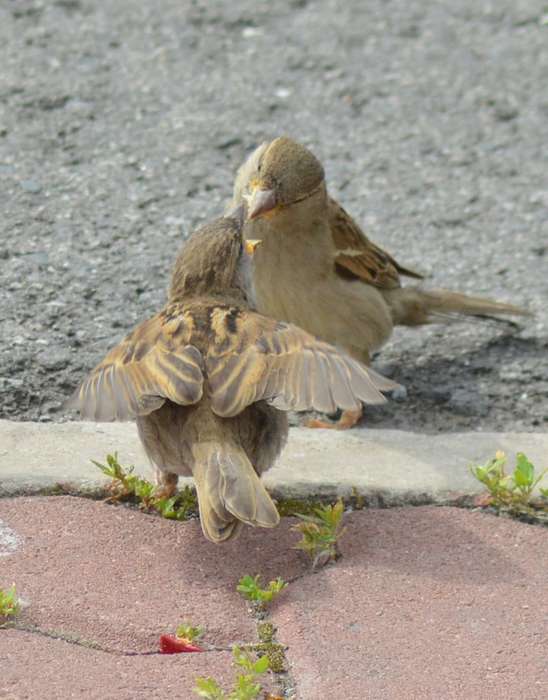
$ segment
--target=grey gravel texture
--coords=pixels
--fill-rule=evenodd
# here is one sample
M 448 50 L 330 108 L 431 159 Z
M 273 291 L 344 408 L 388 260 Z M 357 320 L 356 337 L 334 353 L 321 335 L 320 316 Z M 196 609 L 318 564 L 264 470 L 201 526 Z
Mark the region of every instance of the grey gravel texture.
M 518 329 L 478 322 L 397 333 L 374 363 L 407 387 L 385 407 L 367 411 L 366 421 L 379 427 L 427 430 L 543 430 L 548 422 L 548 264 L 548 5 L 545 0 L 458 0 L 344 0 L 253 2 L 46 0 L 19 0 L 0 3 L 0 417 L 60 421 L 62 402 L 79 380 L 129 328 L 163 304 L 167 273 L 176 250 L 194 226 L 221 213 L 237 167 L 248 151 L 263 139 L 286 133 L 307 143 L 324 162 L 332 191 L 374 239 L 408 265 L 428 273 L 429 283 L 528 305 L 537 315 Z

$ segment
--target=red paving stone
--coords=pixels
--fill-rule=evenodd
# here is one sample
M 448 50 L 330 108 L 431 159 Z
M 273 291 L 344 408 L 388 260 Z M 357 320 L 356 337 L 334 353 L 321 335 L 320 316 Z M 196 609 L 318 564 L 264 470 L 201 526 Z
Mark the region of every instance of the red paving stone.
M 5 700 L 63 700 L 84 698 L 88 700 L 132 700 L 144 698 L 168 700 L 172 698 L 187 700 L 199 697 L 191 692 L 197 676 L 211 676 L 230 689 L 234 675 L 230 661 L 232 655 L 228 652 L 212 652 L 204 654 L 183 654 L 172 656 L 151 656 L 125 657 L 87 649 L 59 640 L 48 639 L 35 635 L 13 630 L 2 630 L 0 634 L 0 699 Z
M 0 499 L 0 518 L 22 538 L 22 544 L 16 552 L 0 560 L 0 588 L 16 583 L 18 594 L 30 604 L 21 617 L 22 621 L 50 629 L 59 629 L 95 641 L 108 648 L 126 651 L 148 651 L 157 649 L 159 634 L 172 632 L 182 620 L 205 626 L 209 644 L 223 646 L 243 641 L 256 642 L 255 624 L 247 613 L 245 601 L 234 591 L 241 575 L 260 573 L 267 579 L 283 574 L 287 579 L 306 570 L 303 560 L 291 546 L 295 539 L 286 522 L 274 531 L 246 528 L 239 539 L 222 546 L 214 545 L 204 539 L 198 522 L 177 523 L 121 506 L 70 497 Z
M 287 519 L 274 531 L 245 530 L 241 539 L 220 548 L 204 540 L 197 522 L 174 523 L 130 509 L 82 499 L 62 497 L 1 499 L 0 519 L 20 536 L 20 549 L 0 559 L 0 587 L 16 583 L 19 594 L 29 603 L 19 621 L 79 636 L 122 651 L 155 651 L 159 635 L 185 619 L 207 627 L 207 641 L 217 645 L 256 640 L 255 625 L 234 588 L 242 573 L 262 573 L 266 579 L 280 575 L 287 579 L 304 574 L 290 585 L 270 612 L 285 645 L 298 700 L 464 699 L 543 700 L 548 696 L 548 530 L 465 510 L 429 507 L 365 511 L 347 516 L 347 531 L 342 541 L 343 558 L 335 565 L 309 575 L 301 555 L 290 548 L 296 538 Z M 31 698 L 191 698 L 196 675 L 211 675 L 227 681 L 233 676 L 228 652 L 214 651 L 204 654 L 127 656 L 95 650 L 19 630 L 0 630 L 0 699 Z
M 272 616 L 279 629 L 279 640 L 288 645 L 292 675 L 302 700 L 329 698 L 389 700 L 400 698 L 540 700 L 548 697 L 548 530 L 539 526 L 532 526 L 476 512 L 446 508 L 422 507 L 353 513 L 348 519 L 348 528 L 342 541 L 343 558 L 337 564 L 292 585 Z

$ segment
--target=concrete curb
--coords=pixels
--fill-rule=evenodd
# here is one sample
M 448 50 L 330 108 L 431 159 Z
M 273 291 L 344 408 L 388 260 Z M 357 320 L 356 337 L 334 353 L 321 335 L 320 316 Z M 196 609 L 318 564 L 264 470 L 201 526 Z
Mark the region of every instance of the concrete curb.
M 483 488 L 468 474 L 469 463 L 485 463 L 500 448 L 513 459 L 516 451 L 523 451 L 540 468 L 548 464 L 548 433 L 457 433 L 430 435 L 392 430 L 361 429 L 343 433 L 295 428 L 291 430 L 288 444 L 279 462 L 265 477 L 266 486 L 278 497 L 297 498 L 320 496 L 350 495 L 354 491 L 366 497 L 369 505 L 395 505 L 403 503 L 452 503 L 481 492 Z M 117 452 L 123 465 L 134 464 L 138 473 L 151 479 L 152 471 L 139 442 L 134 424 L 101 424 L 73 422 L 63 424 L 0 421 L 0 496 L 49 493 L 59 484 L 74 492 L 85 494 L 102 493 L 106 480 L 91 463 L 91 458 L 102 462 L 107 453 Z

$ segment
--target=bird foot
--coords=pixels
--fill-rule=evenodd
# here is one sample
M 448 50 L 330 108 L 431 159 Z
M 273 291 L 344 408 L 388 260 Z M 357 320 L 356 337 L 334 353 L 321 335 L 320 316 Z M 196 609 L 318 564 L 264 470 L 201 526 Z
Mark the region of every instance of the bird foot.
M 154 492 L 154 497 L 158 499 L 170 498 L 175 495 L 178 481 L 178 475 L 167 472 L 162 472 L 157 469 L 156 475 L 157 481 L 157 485 Z
M 175 495 L 176 491 L 176 486 L 167 485 L 169 486 L 164 486 L 156 487 L 154 494 L 154 499 L 166 499 L 170 498 Z
M 331 422 L 318 419 L 310 419 L 305 423 L 305 427 L 312 428 L 317 428 L 339 430 L 346 430 L 352 428 L 360 419 L 362 415 L 362 409 L 357 410 L 347 410 L 343 412 L 339 420 L 334 422 Z

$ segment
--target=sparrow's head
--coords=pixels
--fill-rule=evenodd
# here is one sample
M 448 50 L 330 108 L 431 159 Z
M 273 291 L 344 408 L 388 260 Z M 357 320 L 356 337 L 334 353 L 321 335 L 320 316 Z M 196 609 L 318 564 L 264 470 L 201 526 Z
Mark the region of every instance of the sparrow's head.
M 196 296 L 227 296 L 233 295 L 251 297 L 251 276 L 250 272 L 253 254 L 260 241 L 254 240 L 244 241 L 242 237 L 244 206 L 232 211 L 230 216 L 220 218 L 205 225 L 193 233 L 185 243 L 178 256 L 173 270 L 169 294 L 169 298 L 173 301 Z
M 234 216 L 228 218 L 219 218 L 201 227 L 192 234 L 185 243 L 176 260 L 173 270 L 169 295 L 171 300 L 193 296 L 221 294 L 234 287 L 240 258 L 245 254 L 242 237 L 242 217 Z
M 241 168 L 236 181 L 235 190 L 235 200 L 244 199 L 247 203 L 247 219 L 251 220 L 263 217 L 273 217 L 291 205 L 304 201 L 324 188 L 324 170 L 317 158 L 304 146 L 286 137 L 280 137 L 269 143 L 265 143 L 258 147 Z

